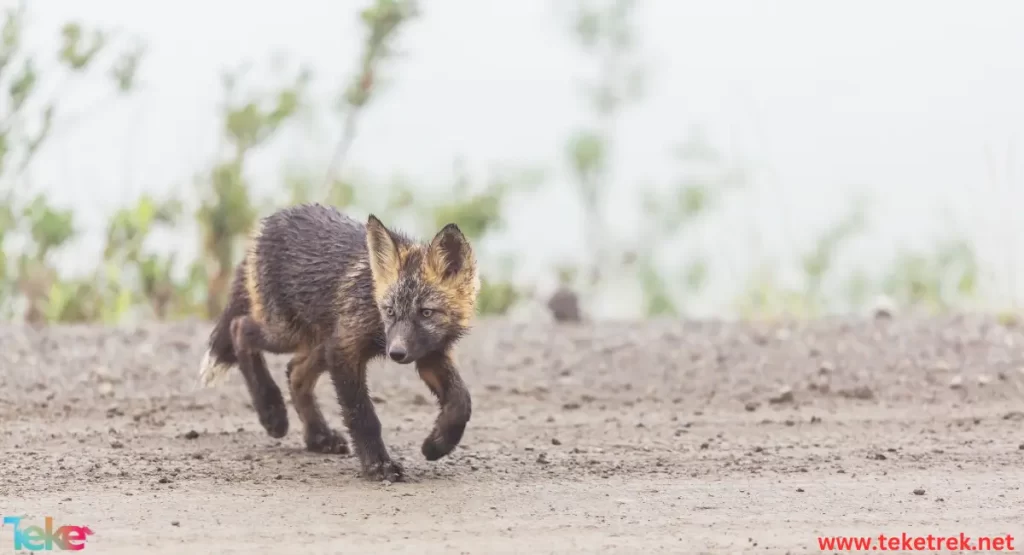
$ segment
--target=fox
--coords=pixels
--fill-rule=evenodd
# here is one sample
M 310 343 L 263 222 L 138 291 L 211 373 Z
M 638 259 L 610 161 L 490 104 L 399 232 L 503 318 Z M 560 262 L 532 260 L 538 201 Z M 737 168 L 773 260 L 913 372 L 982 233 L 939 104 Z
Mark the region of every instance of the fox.
M 288 415 L 281 391 L 270 373 L 263 353 L 292 354 L 284 372 L 295 410 L 301 422 L 307 451 L 357 455 L 363 477 L 372 480 L 404 481 L 405 469 L 392 459 L 383 441 L 381 425 L 367 387 L 367 365 L 383 356 L 402 365 L 412 365 L 439 405 L 439 413 L 420 450 L 427 461 L 435 461 L 449 454 L 461 441 L 472 412 L 470 393 L 456 364 L 454 346 L 470 332 L 480 288 L 476 257 L 469 241 L 455 222 L 447 224 L 427 243 L 398 230 L 389 229 L 371 212 L 365 224 L 326 204 L 306 203 L 282 208 L 256 223 L 243 260 L 236 266 L 227 304 L 212 327 L 199 371 L 199 384 L 212 388 L 236 365 L 240 370 L 262 427 L 273 438 L 283 438 L 289 430 Z M 326 422 L 313 392 L 317 382 L 325 370 L 331 378 L 352 445 Z

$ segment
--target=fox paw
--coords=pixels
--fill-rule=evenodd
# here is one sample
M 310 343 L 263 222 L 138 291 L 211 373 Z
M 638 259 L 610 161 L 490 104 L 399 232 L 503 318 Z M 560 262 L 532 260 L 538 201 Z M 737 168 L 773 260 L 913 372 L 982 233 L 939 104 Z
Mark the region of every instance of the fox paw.
M 421 452 L 428 461 L 435 461 L 449 454 L 458 445 L 462 438 L 465 427 L 465 424 L 451 426 L 443 430 L 435 429 L 424 441 L 421 448 Z
M 344 436 L 334 430 L 328 429 L 325 431 L 306 435 L 306 446 L 308 451 L 312 452 L 330 454 L 339 454 L 346 455 L 350 453 L 350 448 Z
M 404 469 L 399 463 L 389 460 L 383 460 L 370 465 L 363 470 L 364 477 L 368 480 L 377 482 L 385 480 L 392 482 L 397 482 L 404 481 Z
M 287 434 L 289 426 L 287 411 L 282 401 L 280 404 L 274 403 L 266 403 L 257 407 L 259 420 L 262 426 L 271 437 L 279 439 L 283 437 Z
M 423 442 L 421 450 L 424 457 L 429 461 L 435 461 L 450 453 L 454 449 L 454 445 L 448 443 L 441 437 L 437 437 L 432 435 Z

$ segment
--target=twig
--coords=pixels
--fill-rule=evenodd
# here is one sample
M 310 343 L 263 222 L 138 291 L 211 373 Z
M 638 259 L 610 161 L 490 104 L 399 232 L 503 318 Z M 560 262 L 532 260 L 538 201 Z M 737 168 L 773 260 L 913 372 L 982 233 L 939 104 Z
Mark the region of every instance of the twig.
M 337 174 L 353 143 L 355 138 L 357 120 L 361 110 L 361 106 L 351 106 L 351 110 L 349 111 L 344 123 L 342 135 L 336 146 L 325 176 L 323 187 L 329 187 Z

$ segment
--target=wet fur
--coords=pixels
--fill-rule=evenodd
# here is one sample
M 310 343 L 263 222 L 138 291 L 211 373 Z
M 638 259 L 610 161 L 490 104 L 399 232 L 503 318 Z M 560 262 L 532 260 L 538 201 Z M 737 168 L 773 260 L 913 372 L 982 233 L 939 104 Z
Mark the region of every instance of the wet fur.
M 351 447 L 342 435 L 328 427 L 312 391 L 325 370 L 332 379 L 355 452 L 368 479 L 401 480 L 405 470 L 391 459 L 381 437 L 381 427 L 366 385 L 366 363 L 388 353 L 388 345 L 407 348 L 421 378 L 439 401 L 440 413 L 421 450 L 427 460 L 438 460 L 458 446 L 471 413 L 471 398 L 452 357 L 454 344 L 469 331 L 479 287 L 475 258 L 468 242 L 455 224 L 446 225 L 428 244 L 389 229 L 371 214 L 365 225 L 330 207 L 312 203 L 288 207 L 262 220 L 236 273 L 227 307 L 214 327 L 200 371 L 201 383 L 212 386 L 234 365 L 240 367 L 260 422 L 272 437 L 283 437 L 288 431 L 287 412 L 281 392 L 269 373 L 263 353 L 293 353 L 286 375 L 296 412 L 303 424 L 307 449 L 320 452 L 348 453 Z

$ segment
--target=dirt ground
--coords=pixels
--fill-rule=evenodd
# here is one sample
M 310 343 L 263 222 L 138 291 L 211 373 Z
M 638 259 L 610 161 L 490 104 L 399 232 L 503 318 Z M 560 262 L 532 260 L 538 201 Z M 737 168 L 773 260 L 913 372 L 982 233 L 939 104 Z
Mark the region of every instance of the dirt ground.
M 239 374 L 216 389 L 194 390 L 208 325 L 193 323 L 126 328 L 64 327 L 43 330 L 0 326 L 0 510 L 4 516 L 25 516 L 25 524 L 88 525 L 92 531 L 85 553 L 654 553 L 819 552 L 818 536 L 863 535 L 1014 535 L 1016 551 L 1024 544 L 1024 331 L 980 316 L 936 319 L 840 320 L 791 325 L 661 322 L 570 325 L 481 322 L 459 351 L 462 372 L 473 394 L 474 413 L 461 447 L 440 462 L 427 462 L 418 451 L 437 409 L 411 367 L 380 363 L 371 368 L 371 386 L 389 450 L 407 468 L 407 483 L 374 483 L 360 479 L 355 457 L 305 453 L 296 413 L 287 436 L 275 441 L 260 427 Z M 330 382 L 324 378 L 317 389 L 325 412 L 337 427 L 342 424 Z M 0 527 L 0 553 L 13 548 L 12 527 Z M 282 387 L 285 357 L 268 358 Z

